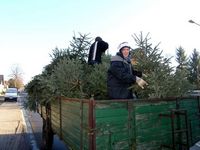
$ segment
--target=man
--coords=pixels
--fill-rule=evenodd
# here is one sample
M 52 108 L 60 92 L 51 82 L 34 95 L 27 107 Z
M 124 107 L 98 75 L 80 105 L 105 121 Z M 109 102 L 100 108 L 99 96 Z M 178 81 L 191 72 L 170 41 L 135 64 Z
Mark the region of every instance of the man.
M 91 46 L 89 51 L 88 64 L 92 65 L 101 63 L 101 57 L 104 52 L 105 54 L 105 52 L 108 48 L 109 46 L 107 42 L 103 41 L 101 37 L 97 37 L 96 36 L 95 41 Z
M 110 68 L 108 69 L 107 84 L 108 90 L 108 94 L 110 99 L 133 99 L 133 93 L 131 89 L 128 88 L 131 86 L 132 86 L 132 84 L 136 83 L 142 88 L 144 88 L 144 85 L 148 85 L 147 84 L 143 79 L 139 78 L 142 77 L 142 72 L 141 72 L 134 70 L 131 64 L 130 55 L 130 48 L 131 48 L 127 42 L 124 42 L 120 44 L 118 48 L 119 52 L 114 56 L 111 58 Z

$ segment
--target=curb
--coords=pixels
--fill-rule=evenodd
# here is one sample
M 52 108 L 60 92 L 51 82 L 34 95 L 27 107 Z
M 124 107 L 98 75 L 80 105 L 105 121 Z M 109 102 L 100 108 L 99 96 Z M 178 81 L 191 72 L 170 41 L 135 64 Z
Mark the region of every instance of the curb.
M 23 115 L 22 116 L 23 121 L 25 126 L 25 132 L 28 134 L 31 147 L 31 150 L 39 150 L 39 149 L 36 142 L 35 137 L 33 133 L 32 127 L 28 118 L 27 112 L 22 105 L 21 111 Z

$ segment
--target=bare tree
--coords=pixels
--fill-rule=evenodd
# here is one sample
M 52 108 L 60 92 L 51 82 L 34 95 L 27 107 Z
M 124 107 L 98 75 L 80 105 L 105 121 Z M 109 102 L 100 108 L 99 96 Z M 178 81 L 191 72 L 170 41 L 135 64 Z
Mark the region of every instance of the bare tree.
M 23 81 L 23 72 L 21 68 L 20 68 L 18 64 L 16 64 L 12 66 L 11 69 L 11 74 L 9 75 L 10 77 L 9 82 L 8 80 L 9 86 L 10 87 L 16 87 L 18 89 L 24 86 Z

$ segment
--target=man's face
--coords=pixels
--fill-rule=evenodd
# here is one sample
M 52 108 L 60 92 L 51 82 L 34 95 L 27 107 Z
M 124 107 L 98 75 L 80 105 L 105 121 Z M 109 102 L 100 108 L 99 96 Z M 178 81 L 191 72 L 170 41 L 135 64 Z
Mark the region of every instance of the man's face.
M 129 56 L 130 48 L 126 47 L 124 47 L 121 51 L 123 55 L 124 59 L 125 58 Z

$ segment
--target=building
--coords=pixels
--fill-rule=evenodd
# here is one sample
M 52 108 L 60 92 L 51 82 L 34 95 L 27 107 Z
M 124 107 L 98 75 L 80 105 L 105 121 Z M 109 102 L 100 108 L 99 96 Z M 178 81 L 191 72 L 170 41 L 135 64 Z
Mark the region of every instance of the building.
M 2 95 L 4 91 L 4 76 L 2 75 L 0 75 L 0 95 Z
M 0 75 L 0 84 L 4 85 L 4 75 Z

